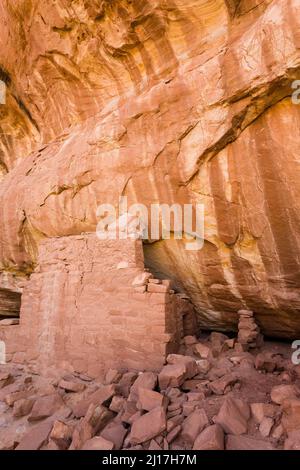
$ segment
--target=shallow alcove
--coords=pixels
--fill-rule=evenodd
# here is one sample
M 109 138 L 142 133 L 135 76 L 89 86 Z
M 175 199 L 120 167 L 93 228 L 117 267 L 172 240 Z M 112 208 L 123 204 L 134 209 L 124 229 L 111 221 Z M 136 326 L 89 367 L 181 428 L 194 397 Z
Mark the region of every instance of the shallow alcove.
M 21 292 L 5 288 L 0 288 L 0 323 L 5 320 L 18 319 L 20 315 L 21 299 Z

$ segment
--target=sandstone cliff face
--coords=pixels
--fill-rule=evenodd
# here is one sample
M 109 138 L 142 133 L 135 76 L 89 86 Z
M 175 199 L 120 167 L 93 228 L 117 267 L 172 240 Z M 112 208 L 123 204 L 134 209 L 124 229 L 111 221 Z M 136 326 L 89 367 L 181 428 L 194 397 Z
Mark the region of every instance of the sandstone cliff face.
M 7 83 L 7 104 L 0 106 L 1 146 L 0 221 L 0 259 L 3 276 L 29 274 L 35 265 L 40 241 L 48 237 L 60 237 L 94 231 L 97 223 L 96 209 L 99 204 L 109 202 L 117 205 L 120 194 L 128 197 L 129 203 L 205 203 L 205 246 L 200 252 L 187 252 L 181 240 L 162 240 L 145 246 L 146 263 L 158 274 L 174 280 L 178 288 L 188 293 L 199 314 L 200 323 L 208 327 L 228 329 L 236 327 L 236 312 L 240 307 L 254 310 L 265 334 L 296 337 L 300 332 L 299 312 L 300 254 L 299 221 L 300 191 L 299 139 L 300 107 L 291 102 L 293 80 L 300 78 L 300 5 L 298 0 L 113 0 L 59 0 L 52 2 L 41 0 L 2 0 L 0 7 L 2 33 L 0 39 L 0 79 Z

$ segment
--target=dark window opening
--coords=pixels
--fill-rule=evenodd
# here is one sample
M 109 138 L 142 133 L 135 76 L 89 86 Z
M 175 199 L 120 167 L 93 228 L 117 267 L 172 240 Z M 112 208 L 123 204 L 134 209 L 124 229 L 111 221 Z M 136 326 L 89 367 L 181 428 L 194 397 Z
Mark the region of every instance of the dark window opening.
M 0 288 L 0 324 L 17 324 L 20 316 L 21 298 L 21 294 L 20 292 L 4 288 Z

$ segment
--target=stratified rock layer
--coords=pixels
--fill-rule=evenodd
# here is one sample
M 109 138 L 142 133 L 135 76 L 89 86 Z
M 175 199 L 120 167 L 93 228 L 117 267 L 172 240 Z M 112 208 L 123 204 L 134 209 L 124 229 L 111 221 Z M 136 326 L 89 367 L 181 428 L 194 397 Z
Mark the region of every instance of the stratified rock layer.
M 298 0 L 208 0 L 102 1 L 66 0 L 49 3 L 44 0 L 3 0 L 1 4 L 0 77 L 7 85 L 7 104 L 0 107 L 1 144 L 0 151 L 2 180 L 0 187 L 0 258 L 2 271 L 17 275 L 30 273 L 36 262 L 40 241 L 47 237 L 61 237 L 94 231 L 97 223 L 96 208 L 101 202 L 117 204 L 120 195 L 128 196 L 129 203 L 205 203 L 205 247 L 199 252 L 187 251 L 181 240 L 164 240 L 145 246 L 146 263 L 159 275 L 174 279 L 176 285 L 190 296 L 199 314 L 200 323 L 208 327 L 228 329 L 236 327 L 238 309 L 248 309 L 254 311 L 264 333 L 280 336 L 299 336 L 299 213 L 300 190 L 299 141 L 300 107 L 291 102 L 292 83 L 300 75 L 300 6 Z

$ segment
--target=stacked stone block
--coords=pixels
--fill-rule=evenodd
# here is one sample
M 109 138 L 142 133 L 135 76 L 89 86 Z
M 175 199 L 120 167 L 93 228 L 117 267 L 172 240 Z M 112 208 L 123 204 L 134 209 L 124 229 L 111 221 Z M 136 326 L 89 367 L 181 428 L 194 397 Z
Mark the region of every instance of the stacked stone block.
M 238 313 L 239 317 L 238 330 L 238 344 L 241 345 L 244 350 L 251 348 L 255 348 L 260 346 L 262 341 L 262 336 L 260 333 L 260 329 L 256 323 L 254 317 L 254 313 L 249 310 L 240 310 Z

